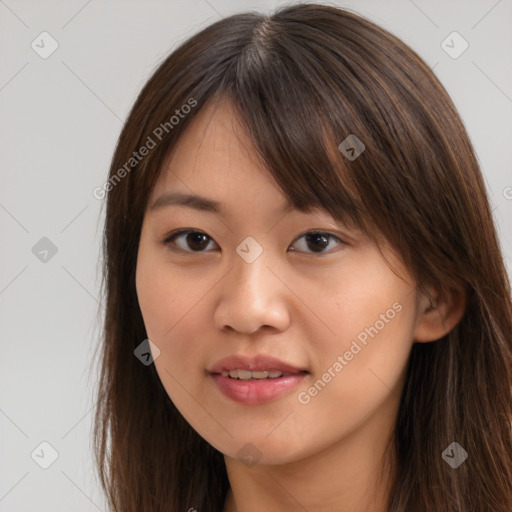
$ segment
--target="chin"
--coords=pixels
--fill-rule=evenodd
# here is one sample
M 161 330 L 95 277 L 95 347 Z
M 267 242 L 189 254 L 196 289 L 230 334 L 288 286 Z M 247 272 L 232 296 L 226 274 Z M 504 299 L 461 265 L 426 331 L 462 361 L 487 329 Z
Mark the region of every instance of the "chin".
M 294 462 L 304 457 L 302 451 L 297 451 L 297 445 L 292 443 L 288 443 L 283 439 L 277 438 L 271 441 L 263 436 L 259 439 L 245 437 L 228 445 L 224 444 L 221 446 L 212 445 L 227 457 L 237 460 L 250 467 L 257 465 L 282 465 Z

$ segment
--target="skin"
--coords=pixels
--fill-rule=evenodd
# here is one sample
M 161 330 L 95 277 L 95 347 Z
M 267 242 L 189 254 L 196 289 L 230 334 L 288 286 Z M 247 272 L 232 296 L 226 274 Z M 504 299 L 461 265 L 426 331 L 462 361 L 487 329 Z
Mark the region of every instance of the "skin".
M 435 341 L 451 330 L 461 318 L 465 306 L 460 299 L 448 295 L 442 300 L 430 289 L 437 307 L 421 292 L 400 259 L 389 246 L 383 246 L 383 254 L 400 275 L 392 271 L 375 246 L 362 233 L 339 224 L 323 209 L 305 213 L 293 210 L 281 213 L 286 199 L 266 172 L 226 100 L 215 108 L 205 106 L 179 140 L 148 201 L 149 207 L 164 192 L 194 193 L 222 202 L 222 214 L 173 205 L 146 211 L 141 233 L 136 274 L 137 294 L 148 336 L 161 352 L 155 361 L 157 372 L 170 398 L 193 428 L 224 455 L 231 486 L 223 512 L 288 511 L 384 512 L 396 468 L 395 460 L 384 452 L 393 430 L 408 357 L 413 343 Z M 233 354 L 267 354 L 309 371 L 300 387 L 270 403 L 259 405 L 238 404 L 223 395 L 205 371 L 220 359 Z M 353 340 L 397 303 L 402 309 L 352 358 L 307 404 L 299 403 L 298 395 L 312 386 L 350 347 Z M 207 234 L 202 251 L 183 235 L 167 246 L 163 241 L 170 233 L 184 227 Z M 248 264 L 235 249 L 249 235 L 264 249 L 256 260 Z M 316 242 L 308 244 L 303 234 L 311 230 L 322 230 L 346 242 L 332 238 L 325 249 Z M 237 454 L 249 442 L 257 464 L 245 464 Z

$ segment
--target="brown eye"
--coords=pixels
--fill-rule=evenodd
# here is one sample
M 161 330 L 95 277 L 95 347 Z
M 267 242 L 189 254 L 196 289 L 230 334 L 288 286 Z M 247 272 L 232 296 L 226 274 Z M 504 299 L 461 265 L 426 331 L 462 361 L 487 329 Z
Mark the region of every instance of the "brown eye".
M 312 253 L 324 253 L 328 251 L 324 251 L 334 239 L 341 244 L 346 244 L 340 238 L 330 233 L 324 232 L 319 232 L 315 231 L 313 232 L 309 232 L 299 236 L 296 240 L 304 239 L 306 244 L 302 244 L 302 249 L 300 249 L 301 252 Z M 298 249 L 293 248 L 292 251 L 296 251 Z
M 324 249 L 328 246 L 330 239 L 330 235 L 323 234 L 319 233 L 310 234 L 306 235 L 306 241 L 309 248 L 314 247 L 317 249 L 320 248 L 320 251 Z M 314 252 L 316 252 L 314 248 Z
M 168 246 L 171 250 L 189 252 L 207 252 L 203 250 L 208 246 L 210 241 L 214 241 L 210 237 L 201 231 L 189 230 L 181 230 L 172 234 L 164 240 L 164 244 Z M 181 241 L 181 245 L 176 243 L 176 241 Z

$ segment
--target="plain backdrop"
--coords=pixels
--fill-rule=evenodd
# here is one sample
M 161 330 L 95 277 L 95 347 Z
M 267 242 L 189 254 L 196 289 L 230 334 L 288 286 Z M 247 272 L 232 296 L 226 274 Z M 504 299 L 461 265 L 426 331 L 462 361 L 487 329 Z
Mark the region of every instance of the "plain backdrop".
M 95 401 L 95 374 L 89 371 L 98 332 L 100 242 L 103 223 L 101 203 L 92 192 L 105 181 L 117 138 L 135 97 L 157 64 L 185 38 L 222 17 L 246 10 L 270 11 L 284 2 L 261 2 L 226 0 L 149 1 L 93 0 L 54 1 L 0 0 L 0 38 L 3 56 L 0 63 L 1 155 L 0 222 L 1 235 L 0 300 L 1 354 L 0 361 L 0 512 L 55 512 L 107 510 L 94 472 L 90 447 L 92 414 Z M 425 0 L 355 0 L 330 2 L 358 12 L 390 30 L 420 54 L 444 84 L 460 112 L 472 140 L 487 183 L 509 273 L 512 269 L 512 0 L 429 1 Z M 460 35 L 451 46 L 467 49 L 455 59 L 444 50 L 442 42 L 455 31 Z

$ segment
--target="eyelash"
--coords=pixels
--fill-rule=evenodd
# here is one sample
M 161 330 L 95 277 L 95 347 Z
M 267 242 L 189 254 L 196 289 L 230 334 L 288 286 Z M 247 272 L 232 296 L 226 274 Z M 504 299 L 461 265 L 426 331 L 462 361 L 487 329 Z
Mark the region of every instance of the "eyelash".
M 192 233 L 205 235 L 209 239 L 208 243 L 214 240 L 202 231 L 194 229 L 180 229 L 170 234 L 163 240 L 163 244 L 174 252 L 183 253 L 201 254 L 209 251 L 202 250 L 196 251 L 173 247 L 172 244 L 179 236 Z M 333 239 L 337 240 L 341 245 L 349 245 L 337 236 L 328 232 L 316 230 L 311 230 L 300 235 L 294 240 L 297 240 L 308 235 L 324 235 L 328 238 L 329 242 Z M 301 251 L 307 254 L 327 254 L 329 251 Z

